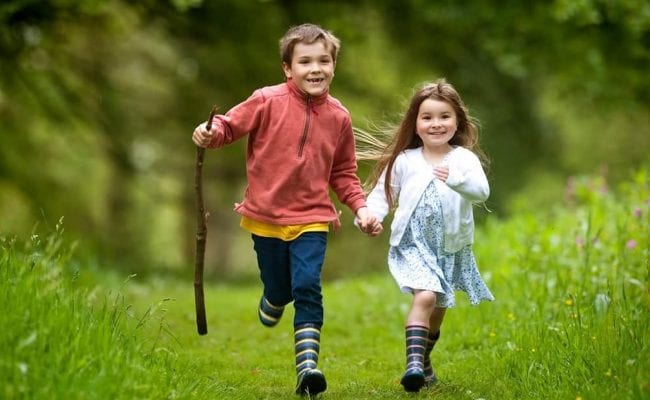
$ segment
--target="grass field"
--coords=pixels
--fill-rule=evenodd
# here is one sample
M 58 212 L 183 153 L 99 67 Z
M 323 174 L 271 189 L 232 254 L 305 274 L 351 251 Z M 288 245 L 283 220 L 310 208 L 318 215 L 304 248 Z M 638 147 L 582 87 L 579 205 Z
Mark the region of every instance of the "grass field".
M 400 293 L 383 265 L 371 276 L 324 283 L 325 317 L 320 365 L 330 384 L 322 399 L 394 399 L 405 398 L 468 399 L 650 399 L 650 298 L 649 289 L 650 193 L 647 174 L 640 173 L 616 191 L 606 190 L 597 179 L 578 180 L 570 197 L 573 205 L 519 214 L 505 221 L 489 219 L 477 233 L 475 251 L 482 271 L 497 300 L 472 308 L 460 292 L 458 306 L 448 312 L 440 341 L 432 356 L 441 382 L 413 396 L 403 392 L 398 382 L 404 367 L 403 322 L 411 298 Z M 20 240 L 4 237 L 0 243 L 0 399 L 295 399 L 291 311 L 275 329 L 260 326 L 255 311 L 260 292 L 260 286 L 207 285 L 208 336 L 196 335 L 192 282 L 158 278 L 120 277 L 78 264 L 59 224 L 51 235 Z

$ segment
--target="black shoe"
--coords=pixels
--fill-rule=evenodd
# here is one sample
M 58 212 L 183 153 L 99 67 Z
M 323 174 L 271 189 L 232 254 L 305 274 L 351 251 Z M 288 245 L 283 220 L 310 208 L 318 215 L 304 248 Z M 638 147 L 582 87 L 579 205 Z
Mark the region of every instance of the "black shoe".
M 424 386 L 425 382 L 425 377 L 424 372 L 420 369 L 414 368 L 406 372 L 401 379 L 401 384 L 406 392 L 417 392 Z
M 301 395 L 307 395 L 312 396 L 325 391 L 327 387 L 327 383 L 324 374 L 320 370 L 316 369 L 308 369 L 298 377 L 296 388 L 296 394 Z
M 435 372 L 430 375 L 425 375 L 425 381 L 424 386 L 432 386 L 436 384 L 438 380 L 437 376 L 435 373 Z

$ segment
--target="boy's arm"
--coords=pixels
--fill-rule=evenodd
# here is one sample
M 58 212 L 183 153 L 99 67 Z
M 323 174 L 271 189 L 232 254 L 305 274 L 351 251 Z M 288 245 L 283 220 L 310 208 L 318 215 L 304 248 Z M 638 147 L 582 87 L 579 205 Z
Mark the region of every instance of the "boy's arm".
M 345 121 L 343 130 L 334 157 L 332 169 L 329 183 L 332 188 L 341 202 L 347 205 L 355 214 L 355 224 L 364 232 L 372 236 L 377 236 L 382 232 L 383 228 L 375 215 L 370 211 L 366 205 L 365 197 L 357 174 L 356 151 L 353 132 L 351 128 L 351 122 L 349 118 Z
M 227 145 L 256 130 L 260 123 L 264 104 L 264 98 L 260 90 L 256 90 L 248 99 L 232 108 L 224 115 L 216 115 L 213 119 L 212 129 L 208 132 L 205 128 L 206 122 L 197 127 L 193 136 L 194 143 L 203 147 L 218 148 Z M 201 144 L 197 143 L 196 139 L 197 135 Z M 201 137 L 204 141 L 200 141 Z
M 351 127 L 351 121 L 347 119 L 335 153 L 332 168 L 329 179 L 330 186 L 337 196 L 339 200 L 353 211 L 356 216 L 359 209 L 366 206 L 365 198 L 360 181 L 357 175 L 357 165 L 356 161 L 354 137 Z

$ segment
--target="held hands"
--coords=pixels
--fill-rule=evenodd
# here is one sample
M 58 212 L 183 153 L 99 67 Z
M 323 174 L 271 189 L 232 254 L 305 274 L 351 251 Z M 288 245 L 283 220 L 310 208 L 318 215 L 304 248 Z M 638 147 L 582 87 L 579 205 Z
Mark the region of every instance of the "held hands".
M 361 232 L 365 233 L 372 237 L 378 236 L 383 230 L 383 227 L 376 217 L 370 214 L 367 207 L 361 207 L 357 212 L 357 226 Z
M 196 127 L 192 135 L 192 139 L 195 144 L 200 147 L 207 147 L 212 141 L 215 135 L 215 130 L 214 125 L 210 131 L 207 130 L 207 122 L 201 124 Z
M 448 179 L 449 175 L 449 169 L 448 165 L 439 165 L 434 167 L 433 172 L 436 178 L 437 178 L 444 182 Z

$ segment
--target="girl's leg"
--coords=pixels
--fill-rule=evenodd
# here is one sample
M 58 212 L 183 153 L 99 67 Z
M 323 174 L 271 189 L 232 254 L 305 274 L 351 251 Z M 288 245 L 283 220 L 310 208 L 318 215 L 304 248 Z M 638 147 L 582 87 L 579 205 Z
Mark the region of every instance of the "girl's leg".
M 429 323 L 435 308 L 436 300 L 436 296 L 435 292 L 423 290 L 415 290 L 410 311 L 407 317 L 407 325 L 414 324 L 429 327 Z
M 430 317 L 429 321 L 430 327 L 430 331 L 433 333 L 439 332 L 444 319 L 447 308 L 435 307 Z
M 406 371 L 401 380 L 401 383 L 406 391 L 411 392 L 417 392 L 425 384 L 424 359 L 429 331 L 429 321 L 436 302 L 436 296 L 434 292 L 430 291 L 416 290 L 414 294 L 412 306 L 408 316 L 405 329 L 406 335 Z
M 447 308 L 435 307 L 429 320 L 429 328 L 430 326 L 424 357 L 424 362 L 425 384 L 434 384 L 437 380 L 437 376 L 436 376 L 431 363 L 430 355 L 438 340 L 440 335 L 440 328 Z
M 289 244 L 279 239 L 262 237 L 256 235 L 252 235 L 262 282 L 264 286 L 258 309 L 258 315 L 261 322 L 266 326 L 271 327 L 276 325 L 279 321 L 283 313 L 285 305 L 292 301 L 289 248 Z

